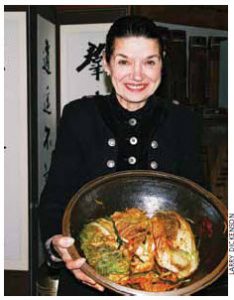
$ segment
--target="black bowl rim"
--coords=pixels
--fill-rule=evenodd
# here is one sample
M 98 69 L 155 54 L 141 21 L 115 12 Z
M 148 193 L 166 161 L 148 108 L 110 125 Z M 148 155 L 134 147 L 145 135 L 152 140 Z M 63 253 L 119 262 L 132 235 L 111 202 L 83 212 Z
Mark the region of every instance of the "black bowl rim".
M 227 228 L 228 220 L 228 212 L 226 206 L 213 194 L 194 182 L 186 178 L 164 172 L 154 171 L 135 170 L 131 171 L 125 171 L 117 172 L 102 176 L 88 182 L 75 193 L 69 202 L 65 210 L 62 225 L 63 236 L 71 236 L 69 221 L 71 212 L 77 200 L 84 194 L 91 189 L 103 183 L 117 178 L 126 177 L 137 177 L 135 176 L 148 177 L 163 178 L 176 181 L 181 184 L 191 187 L 197 192 L 203 195 L 206 199 L 209 202 L 217 209 L 224 219 L 224 227 Z M 208 286 L 218 279 L 225 271 L 228 265 L 228 248 L 223 258 L 213 271 L 194 283 L 185 287 L 163 292 L 149 292 L 138 290 L 117 284 L 98 274 L 87 262 L 81 268 L 81 270 L 97 282 L 102 285 L 122 295 L 140 295 L 144 296 L 173 295 L 190 295 Z M 73 259 L 76 259 L 81 257 L 74 245 L 72 245 L 68 250 Z

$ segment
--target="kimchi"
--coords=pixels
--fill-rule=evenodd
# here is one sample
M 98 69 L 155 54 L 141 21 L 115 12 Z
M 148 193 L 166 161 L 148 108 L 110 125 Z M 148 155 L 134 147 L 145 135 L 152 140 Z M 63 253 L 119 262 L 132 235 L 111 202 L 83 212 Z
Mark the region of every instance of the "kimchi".
M 131 208 L 124 211 L 117 211 L 108 217 L 98 219 L 85 225 L 80 234 L 81 248 L 88 262 L 98 273 L 119 284 L 146 291 L 153 292 L 160 292 L 174 289 L 181 285 L 186 280 L 190 277 L 197 268 L 199 263 L 199 255 L 196 247 L 195 238 L 189 223 L 181 215 L 174 211 L 157 211 L 152 218 L 148 218 L 145 212 L 137 208 Z

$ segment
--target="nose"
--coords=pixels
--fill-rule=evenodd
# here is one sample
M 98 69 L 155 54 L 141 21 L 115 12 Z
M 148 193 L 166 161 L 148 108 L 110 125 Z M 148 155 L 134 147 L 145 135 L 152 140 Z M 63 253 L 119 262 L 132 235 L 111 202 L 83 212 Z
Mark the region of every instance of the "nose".
M 142 67 L 140 63 L 139 62 L 135 62 L 133 66 L 132 73 L 132 79 L 135 81 L 142 81 L 143 76 Z

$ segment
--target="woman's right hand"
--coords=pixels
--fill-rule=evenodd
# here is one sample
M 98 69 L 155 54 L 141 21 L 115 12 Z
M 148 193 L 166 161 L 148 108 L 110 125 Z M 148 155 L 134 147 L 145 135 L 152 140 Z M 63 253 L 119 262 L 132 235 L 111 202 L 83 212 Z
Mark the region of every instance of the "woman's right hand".
M 74 239 L 70 237 L 68 237 L 61 235 L 54 235 L 52 239 L 52 243 L 54 248 L 58 254 L 64 262 L 67 268 L 68 269 L 72 272 L 77 279 L 85 284 L 95 288 L 100 291 L 104 291 L 104 287 L 99 284 L 91 278 L 86 275 L 80 268 L 84 264 L 85 260 L 85 258 L 81 258 L 74 260 L 72 258 L 68 251 L 68 248 L 74 243 Z

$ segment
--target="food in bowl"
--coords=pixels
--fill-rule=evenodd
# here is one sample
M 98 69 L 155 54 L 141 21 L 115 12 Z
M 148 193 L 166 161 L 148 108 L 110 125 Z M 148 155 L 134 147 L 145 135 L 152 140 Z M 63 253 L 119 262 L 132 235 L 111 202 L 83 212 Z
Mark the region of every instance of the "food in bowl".
M 119 284 L 141 290 L 152 292 L 159 292 L 171 290 L 182 285 L 192 275 L 199 265 L 199 255 L 196 247 L 195 238 L 189 223 L 178 213 L 174 211 L 157 211 L 152 218 L 148 217 L 145 212 L 138 208 L 132 208 L 122 211 L 117 211 L 109 216 L 96 219 L 84 226 L 79 236 L 82 250 L 88 262 L 98 273 Z

